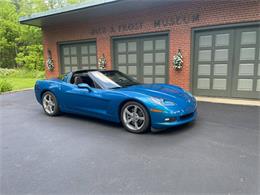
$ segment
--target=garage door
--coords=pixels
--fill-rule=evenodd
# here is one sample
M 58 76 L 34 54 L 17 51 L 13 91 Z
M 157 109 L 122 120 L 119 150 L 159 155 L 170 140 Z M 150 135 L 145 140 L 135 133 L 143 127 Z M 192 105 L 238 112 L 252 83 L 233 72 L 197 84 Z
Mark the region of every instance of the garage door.
M 60 47 L 61 55 L 61 71 L 62 73 L 66 73 L 71 71 L 75 71 L 81 69 L 96 69 L 97 67 L 96 47 L 96 43 L 94 42 L 88 42 L 86 43 L 82 43 L 66 44 L 62 44 Z
M 167 67 L 168 61 L 168 40 L 167 36 L 151 36 L 149 37 L 144 37 L 124 39 L 115 40 L 113 46 L 114 44 L 114 67 L 120 71 L 125 73 L 135 78 L 139 81 L 145 83 L 168 83 L 168 76 L 167 72 L 168 66 Z
M 260 53 L 259 49 L 260 41 L 260 28 L 255 26 L 252 27 L 236 28 L 224 30 L 207 31 L 196 33 L 195 38 L 195 42 L 193 82 L 193 90 L 194 94 L 198 95 L 213 96 L 230 97 L 253 98 L 260 98 Z

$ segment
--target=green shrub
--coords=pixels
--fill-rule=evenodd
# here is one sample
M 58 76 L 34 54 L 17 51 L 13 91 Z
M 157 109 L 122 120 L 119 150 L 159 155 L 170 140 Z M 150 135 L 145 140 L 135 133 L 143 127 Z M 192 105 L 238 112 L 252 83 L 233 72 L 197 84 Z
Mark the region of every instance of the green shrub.
M 37 78 L 42 79 L 46 76 L 45 75 L 44 71 L 33 70 L 25 69 L 27 68 L 12 69 L 0 68 L 0 78 L 14 77 L 17 78 Z
M 40 79 L 44 79 L 45 77 L 45 72 L 43 71 L 37 71 L 36 74 L 36 78 Z
M 8 82 L 4 79 L 0 79 L 0 92 L 4 92 L 11 91 L 13 88 L 13 86 Z
M 12 74 L 17 70 L 14 69 L 0 68 L 0 78 L 1 78 L 11 75 Z
M 29 70 L 24 68 L 22 69 L 16 69 L 16 71 L 11 74 L 10 77 L 21 78 L 35 78 L 36 76 L 36 71 L 32 70 Z
M 35 44 L 37 45 L 32 45 L 21 47 L 19 48 L 20 52 L 17 55 L 15 59 L 17 64 L 19 64 L 20 67 L 22 67 L 26 68 L 30 70 L 44 70 L 43 51 L 42 45 Z
M 56 78 L 62 80 L 64 78 L 64 74 L 61 74 Z

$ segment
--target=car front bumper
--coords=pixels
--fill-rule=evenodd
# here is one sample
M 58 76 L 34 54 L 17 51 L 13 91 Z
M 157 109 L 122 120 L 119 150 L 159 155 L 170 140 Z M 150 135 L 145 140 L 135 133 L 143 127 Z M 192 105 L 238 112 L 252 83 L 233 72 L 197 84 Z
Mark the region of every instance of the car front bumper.
M 180 115 L 174 115 L 167 113 L 152 113 L 151 116 L 152 119 L 151 128 L 152 131 L 155 132 L 161 131 L 169 128 L 187 123 L 194 121 L 197 117 L 197 112 L 196 108 L 193 112 L 178 114 Z M 170 119 L 174 118 L 176 120 L 172 121 L 165 121 L 166 118 L 170 118 Z

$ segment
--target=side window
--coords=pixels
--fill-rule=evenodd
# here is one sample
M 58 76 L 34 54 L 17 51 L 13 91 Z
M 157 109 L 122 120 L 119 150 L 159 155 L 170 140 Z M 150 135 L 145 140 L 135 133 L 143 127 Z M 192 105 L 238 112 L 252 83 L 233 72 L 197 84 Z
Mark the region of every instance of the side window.
M 95 82 L 87 75 L 85 75 L 82 77 L 83 83 L 84 83 L 88 84 L 90 87 L 100 89 L 102 88 Z
M 95 88 L 95 85 L 92 79 L 88 76 L 84 76 L 82 77 L 83 83 L 84 83 L 88 84 L 90 87 Z
M 75 84 L 76 85 L 80 83 L 85 83 L 89 85 L 90 87 L 94 88 L 101 89 L 101 87 L 91 79 L 88 75 L 76 74 L 77 75 L 73 75 L 70 82 L 71 84 Z
M 100 89 L 102 88 L 95 82 L 94 81 L 95 88 Z

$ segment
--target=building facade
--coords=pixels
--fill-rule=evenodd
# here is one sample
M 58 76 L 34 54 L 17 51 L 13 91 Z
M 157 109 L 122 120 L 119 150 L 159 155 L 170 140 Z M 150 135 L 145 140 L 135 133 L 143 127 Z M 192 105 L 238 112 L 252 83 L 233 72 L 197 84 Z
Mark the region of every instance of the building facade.
M 168 83 L 177 85 L 191 91 L 194 95 L 234 98 L 245 98 L 260 99 L 260 4 L 258 0 L 183 0 L 161 1 L 108 0 L 101 3 L 97 1 L 91 4 L 84 4 L 74 7 L 66 8 L 21 18 L 20 23 L 42 27 L 43 34 L 44 56 L 46 63 L 46 76 L 50 78 L 68 72 L 80 69 L 97 69 L 99 60 L 103 57 L 106 61 L 105 69 L 116 69 L 134 77 L 141 82 L 148 83 Z M 183 61 L 182 69 L 178 70 L 174 68 L 173 61 L 179 50 Z M 54 69 L 48 69 L 47 63 L 48 59 L 53 59 Z

